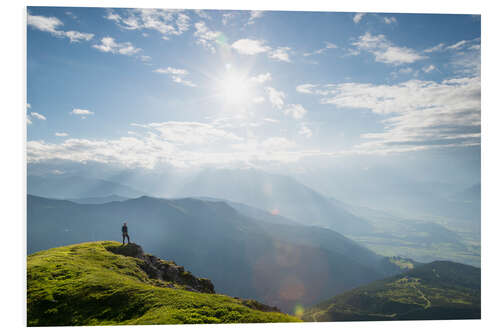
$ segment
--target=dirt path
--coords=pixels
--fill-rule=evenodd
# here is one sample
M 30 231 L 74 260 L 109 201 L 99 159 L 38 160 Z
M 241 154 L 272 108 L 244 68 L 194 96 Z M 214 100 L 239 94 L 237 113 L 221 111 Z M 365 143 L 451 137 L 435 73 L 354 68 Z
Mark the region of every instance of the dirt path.
M 425 295 L 422 291 L 415 286 L 413 286 L 415 289 L 427 303 L 424 308 L 426 309 L 430 307 L 431 306 L 431 302 Z

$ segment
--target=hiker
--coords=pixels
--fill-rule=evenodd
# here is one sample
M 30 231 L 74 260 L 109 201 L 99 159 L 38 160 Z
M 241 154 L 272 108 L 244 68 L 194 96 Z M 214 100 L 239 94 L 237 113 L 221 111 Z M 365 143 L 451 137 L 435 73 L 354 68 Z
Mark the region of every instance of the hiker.
M 123 239 L 122 242 L 124 245 L 125 241 L 125 237 L 127 238 L 127 242 L 128 244 L 130 243 L 130 239 L 128 233 L 128 229 L 127 224 L 128 223 L 124 222 L 122 228 L 122 235 Z

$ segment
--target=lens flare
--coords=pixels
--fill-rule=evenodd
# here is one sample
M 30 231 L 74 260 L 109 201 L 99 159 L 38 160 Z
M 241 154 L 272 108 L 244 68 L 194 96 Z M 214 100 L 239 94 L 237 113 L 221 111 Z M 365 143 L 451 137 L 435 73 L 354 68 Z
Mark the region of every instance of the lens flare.
M 304 312 L 304 307 L 300 304 L 296 304 L 294 308 L 293 312 L 295 315 L 295 316 L 299 317 L 299 318 L 303 316 Z

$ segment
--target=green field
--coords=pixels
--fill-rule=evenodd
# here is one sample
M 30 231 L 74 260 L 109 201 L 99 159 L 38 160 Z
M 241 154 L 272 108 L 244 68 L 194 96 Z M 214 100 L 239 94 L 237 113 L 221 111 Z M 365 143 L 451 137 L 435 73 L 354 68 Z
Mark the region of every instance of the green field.
M 109 251 L 122 246 L 119 242 L 102 241 L 96 242 L 84 243 L 41 251 L 28 256 L 27 261 L 27 321 L 29 326 L 120 325 L 228 323 L 298 322 L 298 318 L 278 312 L 259 311 L 259 303 L 239 299 L 224 295 L 188 291 L 189 287 L 171 282 L 151 278 L 140 268 L 141 259 L 117 254 Z

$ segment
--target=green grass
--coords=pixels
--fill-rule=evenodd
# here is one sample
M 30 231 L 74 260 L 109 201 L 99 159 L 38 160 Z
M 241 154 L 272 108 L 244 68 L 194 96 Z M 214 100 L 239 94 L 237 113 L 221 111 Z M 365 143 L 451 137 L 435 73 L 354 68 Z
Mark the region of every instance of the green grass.
M 184 286 L 151 279 L 138 266 L 140 259 L 115 254 L 107 250 L 112 247 L 122 246 L 119 242 L 104 241 L 85 243 L 45 250 L 28 256 L 27 265 L 27 316 L 28 326 L 53 326 L 139 324 L 185 324 L 218 323 L 296 322 L 298 318 L 277 312 L 264 312 L 255 310 L 243 305 L 241 300 L 224 295 L 199 293 L 184 290 Z

